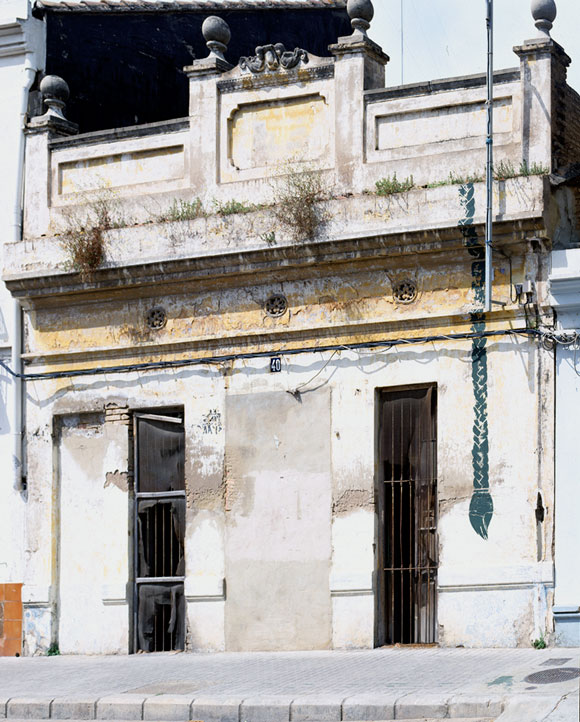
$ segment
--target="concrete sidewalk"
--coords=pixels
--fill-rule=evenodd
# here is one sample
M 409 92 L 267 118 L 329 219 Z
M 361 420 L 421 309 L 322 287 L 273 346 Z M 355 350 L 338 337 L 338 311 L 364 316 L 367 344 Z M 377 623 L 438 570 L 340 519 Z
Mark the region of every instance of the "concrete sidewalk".
M 509 722 L 578 722 L 579 649 L 479 649 L 385 648 L 365 651 L 302 652 L 288 653 L 157 654 L 107 657 L 72 657 L 0 658 L 0 717 L 15 719 L 93 719 L 228 722 L 318 722 L 346 720 L 440 719 L 447 718 Z M 544 673 L 540 679 L 526 677 L 539 672 Z

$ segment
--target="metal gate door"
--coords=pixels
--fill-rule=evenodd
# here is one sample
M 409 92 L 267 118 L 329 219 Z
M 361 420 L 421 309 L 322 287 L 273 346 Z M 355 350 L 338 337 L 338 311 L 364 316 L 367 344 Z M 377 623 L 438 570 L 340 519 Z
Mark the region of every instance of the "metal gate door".
M 135 450 L 135 468 L 134 561 L 135 579 L 134 602 L 134 651 L 165 651 L 184 649 L 185 615 L 184 582 L 185 567 L 184 548 L 185 522 L 184 437 L 183 419 L 179 416 L 166 416 L 140 413 L 134 416 Z
M 378 508 L 379 516 L 377 614 L 377 644 L 428 644 L 437 642 L 436 596 L 438 559 L 437 519 L 436 446 L 436 388 L 429 387 L 380 392 Z

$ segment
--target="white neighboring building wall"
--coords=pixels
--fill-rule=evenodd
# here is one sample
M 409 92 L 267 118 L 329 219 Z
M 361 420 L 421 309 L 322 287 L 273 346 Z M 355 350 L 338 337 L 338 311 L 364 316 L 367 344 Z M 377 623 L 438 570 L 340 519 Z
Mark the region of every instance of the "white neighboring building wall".
M 578 410 L 580 406 L 580 356 L 578 340 L 574 335 L 580 333 L 580 249 L 553 251 L 550 284 L 560 337 L 563 342 L 556 346 L 556 423 L 555 476 L 555 587 L 554 612 L 556 643 L 561 646 L 580 646 L 580 581 L 577 538 L 580 509 L 580 484 L 578 478 L 578 462 L 575 452 L 578 446 Z
M 38 71 L 44 67 L 45 50 L 44 23 L 32 17 L 29 0 L 0 0 L 0 128 L 0 155 L 2 171 L 0 175 L 0 247 L 4 269 L 4 244 L 20 239 L 21 233 L 24 128 L 28 102 L 28 94 Z M 0 583 L 21 583 L 23 579 L 23 563 L 24 515 L 25 493 L 20 482 L 23 472 L 21 461 L 18 457 L 16 436 L 21 432 L 15 420 L 15 393 L 17 385 L 4 370 L 0 370 L 0 457 L 3 461 L 3 473 L 0 485 Z M 19 312 L 5 285 L 0 283 L 0 359 L 12 364 L 12 342 Z

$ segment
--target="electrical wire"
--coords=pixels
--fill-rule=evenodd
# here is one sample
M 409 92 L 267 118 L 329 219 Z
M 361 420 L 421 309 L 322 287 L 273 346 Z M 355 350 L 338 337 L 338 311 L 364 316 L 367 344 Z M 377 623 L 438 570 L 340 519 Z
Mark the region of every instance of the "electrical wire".
M 298 386 L 292 390 L 287 391 L 291 394 L 295 396 L 301 393 L 304 388 L 320 375 L 336 355 L 339 351 L 339 349 L 335 349 L 331 355 L 321 368 L 309 379 Z
M 201 357 L 173 360 L 146 362 L 134 364 L 76 369 L 51 372 L 31 373 L 16 373 L 0 358 L 0 365 L 11 377 L 29 381 L 46 380 L 143 371 L 171 369 L 202 365 L 220 364 L 227 362 L 248 359 L 270 358 L 279 355 L 288 356 L 309 353 L 330 352 L 344 350 L 379 349 L 387 349 L 402 345 L 414 345 L 431 343 L 437 341 L 469 340 L 479 338 L 488 338 L 517 335 L 541 339 L 547 336 L 551 338 L 555 334 L 526 326 L 518 329 L 488 330 L 477 332 L 465 332 L 454 334 L 442 334 L 420 337 L 403 338 L 345 344 L 306 347 L 228 354 L 209 357 Z

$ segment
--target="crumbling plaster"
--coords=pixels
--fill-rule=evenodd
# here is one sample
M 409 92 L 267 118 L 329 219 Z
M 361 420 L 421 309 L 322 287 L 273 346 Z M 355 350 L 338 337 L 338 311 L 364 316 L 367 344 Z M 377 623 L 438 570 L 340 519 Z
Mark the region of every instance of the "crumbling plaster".
M 502 616 L 515 621 L 527 613 L 531 581 L 544 569 L 538 581 L 550 588 L 551 542 L 547 535 L 544 566 L 537 567 L 534 512 L 539 448 L 534 429 L 543 418 L 542 444 L 550 445 L 549 405 L 538 405 L 528 387 L 530 367 L 543 352 L 524 340 L 494 343 L 490 349 L 490 407 L 495 411 L 490 431 L 492 453 L 490 475 L 496 510 L 487 543 L 470 532 L 467 514 L 470 485 L 468 453 L 473 402 L 470 398 L 469 345 L 459 343 L 451 350 L 441 344 L 379 353 L 340 352 L 325 366 L 330 354 L 301 355 L 284 364 L 281 375 L 269 375 L 263 360 L 236 362 L 229 373 L 227 391 L 223 376 L 205 368 L 175 371 L 168 376 L 148 371 L 132 382 L 125 376 L 108 375 L 105 384 L 75 384 L 57 406 L 63 408 L 102 409 L 103 399 L 128 392 L 127 405 L 134 409 L 183 405 L 186 422 L 188 513 L 186 548 L 189 643 L 193 649 L 246 648 L 248 640 L 239 634 L 248 604 L 267 604 L 271 615 L 278 609 L 274 598 L 264 598 L 258 582 L 274 572 L 260 565 L 265 544 L 280 565 L 298 537 L 309 544 L 295 559 L 331 560 L 331 568 L 326 567 L 327 583 L 317 583 L 318 594 L 326 590 L 327 619 L 332 608 L 332 632 L 321 646 L 370 646 L 373 639 L 373 547 L 376 527 L 371 499 L 374 492 L 374 389 L 436 382 L 439 408 L 440 608 L 441 643 L 479 644 L 479 635 L 469 636 L 454 623 L 454 603 L 461 603 L 473 620 L 473 630 L 482 613 L 479 601 L 486 588 L 503 588 L 505 579 L 517 579 L 515 591 L 505 588 Z M 42 539 L 50 535 L 51 501 L 45 497 L 51 482 L 50 465 L 42 464 L 41 443 L 46 457 L 52 455 L 50 432 L 31 439 L 34 460 L 30 491 L 43 518 L 27 531 L 31 577 L 50 579 L 51 559 Z M 293 482 L 289 458 L 302 463 L 313 456 L 288 450 L 288 443 L 304 444 L 306 435 L 318 450 L 322 442 L 332 449 L 331 477 L 325 483 L 326 503 L 311 503 Z M 293 533 L 283 534 L 275 523 L 266 542 L 264 525 L 255 520 L 277 507 L 287 522 L 317 508 L 327 538 Z M 101 468 L 83 471 L 98 495 L 117 494 L 123 510 L 118 526 L 127 525 L 127 496 L 115 486 L 105 486 L 106 472 L 125 468 L 120 456 Z M 50 398 L 52 382 L 33 382 L 35 396 L 30 405 L 30 418 L 35 427 L 50 429 L 51 409 L 42 399 Z M 279 492 L 272 498 L 263 485 L 277 466 L 295 500 L 281 503 Z M 225 425 L 233 422 L 237 437 L 228 437 L 224 429 L 203 435 L 204 419 L 209 410 L 217 411 Z M 321 645 L 319 637 L 288 637 L 288 629 L 277 643 L 271 627 L 269 644 Z M 544 475 L 547 513 L 545 529 L 551 528 L 550 479 Z M 486 633 L 486 643 L 503 644 L 502 625 L 496 625 L 496 636 Z M 286 392 L 305 382 L 301 402 Z M 104 432 L 71 427 L 83 439 Z M 313 570 L 286 569 L 290 575 L 321 574 Z M 550 383 L 549 366 L 540 380 L 545 393 Z M 510 409 L 517 405 L 519 423 L 514 426 Z M 256 636 L 258 646 L 266 644 L 264 631 Z M 308 410 L 315 399 L 321 407 L 314 414 Z M 224 599 L 223 578 L 232 579 Z M 263 423 L 268 438 L 256 436 Z M 524 633 L 534 633 L 532 617 Z M 273 460 L 256 461 L 267 451 Z M 273 445 L 259 452 L 256 443 Z M 126 425 L 115 432 L 127 436 Z M 100 530 L 91 539 L 105 538 Z M 320 371 L 316 383 L 307 382 Z M 124 651 L 124 639 L 116 651 Z M 251 579 L 258 583 L 252 592 Z
M 87 376 L 26 382 L 31 513 L 26 533 L 27 574 L 42 613 L 36 643 L 32 622 L 27 633 L 29 654 L 62 636 L 68 650 L 95 649 L 80 631 L 76 647 L 57 603 L 75 559 L 64 539 L 80 535 L 70 512 L 84 495 L 93 502 L 85 520 L 93 532 L 85 550 L 93 568 L 80 564 L 75 584 L 86 578 L 95 619 L 111 621 L 102 649 L 123 652 L 129 645 L 129 577 L 131 466 L 128 422 L 131 411 L 181 408 L 185 429 L 187 647 L 202 650 L 368 647 L 375 643 L 378 520 L 376 498 L 383 480 L 377 462 L 377 391 L 428 385 L 437 390 L 438 582 L 439 642 L 443 645 L 518 645 L 551 631 L 553 492 L 553 370 L 550 353 L 529 335 L 475 339 L 443 337 L 482 330 L 502 332 L 552 322 L 546 285 L 549 244 L 570 210 L 555 197 L 545 174 L 494 182 L 494 300 L 503 303 L 484 317 L 480 307 L 485 188 L 483 182 L 456 182 L 448 175 L 481 173 L 484 157 L 483 78 L 464 78 L 391 93 L 383 88 L 385 55 L 368 41 L 342 38 L 332 49 L 335 61 L 313 59 L 312 69 L 254 77 L 211 57 L 187 68 L 191 86 L 191 119 L 150 128 L 57 139 L 40 120 L 30 128 L 24 241 L 8 245 L 7 285 L 26 307 L 26 368 L 37 373 L 84 368 Z M 550 126 L 528 96 L 550 83 L 552 54 L 523 49 L 525 73 L 506 71 L 497 77 L 499 149 L 516 167 L 523 158 L 551 170 Z M 287 152 L 294 131 L 308 127 L 297 168 L 320 168 L 330 194 L 316 236 L 296 243 L 268 206 L 231 216 L 215 212 L 223 202 L 274 203 L 273 168 Z M 106 232 L 106 263 L 84 276 L 67 271 L 62 239 L 69 213 L 85 213 L 105 195 L 124 221 Z M 197 196 L 207 212 L 191 221 L 161 222 L 158 214 L 178 200 L 194 201 Z M 416 189 L 379 198 L 374 192 L 376 181 L 397 174 L 400 180 L 413 173 Z M 93 368 L 190 359 L 199 365 L 89 374 Z M 483 484 L 474 490 L 476 441 L 473 427 L 485 418 Z M 289 308 L 279 319 L 267 315 L 263 304 L 272 293 L 285 294 Z M 154 304 L 166 308 L 167 325 L 153 332 L 145 326 L 145 314 Z M 263 144 L 252 134 L 280 128 L 280 118 L 292 120 L 290 134 Z M 526 307 L 513 298 L 512 284 L 531 280 L 534 300 Z M 476 529 L 471 515 L 475 492 L 486 496 L 485 524 Z M 370 349 L 362 343 L 433 336 L 439 340 Z M 406 304 L 396 297 L 397 282 L 411 279 L 417 295 Z M 546 516 L 539 530 L 534 513 L 541 488 Z M 80 468 L 79 455 L 90 446 L 96 459 Z M 98 510 L 110 509 L 111 524 L 97 525 Z M 201 363 L 203 357 L 232 355 L 226 363 Z M 280 372 L 271 374 L 269 355 L 280 355 Z M 79 421 L 87 416 L 106 419 L 87 427 Z M 405 115 L 398 137 L 391 121 Z M 325 122 L 308 123 L 315 113 Z

